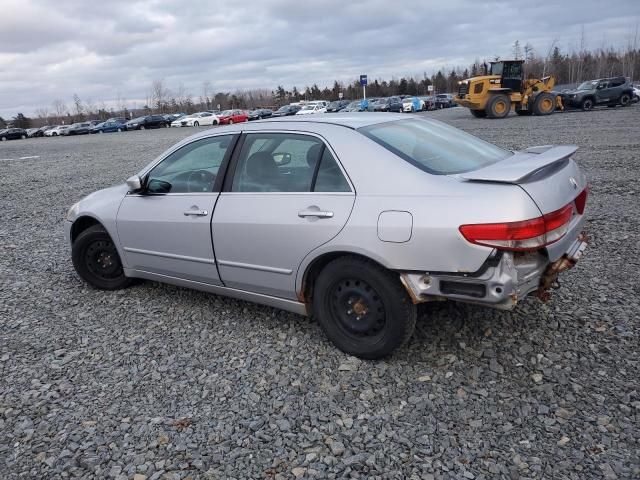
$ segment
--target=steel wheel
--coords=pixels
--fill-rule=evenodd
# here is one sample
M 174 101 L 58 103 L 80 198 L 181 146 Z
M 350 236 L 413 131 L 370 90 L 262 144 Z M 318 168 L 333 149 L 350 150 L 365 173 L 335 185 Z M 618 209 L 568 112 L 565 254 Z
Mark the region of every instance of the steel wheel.
M 367 281 L 354 278 L 346 278 L 335 283 L 331 291 L 331 302 L 332 312 L 337 324 L 344 334 L 359 339 L 366 338 L 372 340 L 379 336 L 386 322 L 384 305 L 380 296 Z
M 72 245 L 72 260 L 77 273 L 92 286 L 102 289 L 111 290 L 123 288 L 129 285 L 131 281 L 124 274 L 122 263 L 116 248 L 111 238 L 101 225 L 95 225 L 80 233 Z
M 416 318 L 416 309 L 401 284 L 397 275 L 364 258 L 355 256 L 346 256 L 334 260 L 323 268 L 314 284 L 312 305 L 313 315 L 318 321 L 328 338 L 340 349 L 348 354 L 367 359 L 375 359 L 385 357 L 407 342 L 414 330 Z

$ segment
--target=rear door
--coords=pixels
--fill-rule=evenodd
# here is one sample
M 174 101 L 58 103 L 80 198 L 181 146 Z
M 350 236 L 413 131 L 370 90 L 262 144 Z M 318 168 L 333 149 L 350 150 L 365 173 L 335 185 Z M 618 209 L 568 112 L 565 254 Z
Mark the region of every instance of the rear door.
M 233 160 L 214 213 L 212 228 L 213 241 L 221 278 L 225 286 L 286 298 L 295 299 L 295 274 L 304 257 L 311 251 L 335 237 L 346 223 L 354 204 L 355 194 L 342 169 L 329 147 L 320 137 L 307 133 L 277 132 L 259 132 L 245 134 Z

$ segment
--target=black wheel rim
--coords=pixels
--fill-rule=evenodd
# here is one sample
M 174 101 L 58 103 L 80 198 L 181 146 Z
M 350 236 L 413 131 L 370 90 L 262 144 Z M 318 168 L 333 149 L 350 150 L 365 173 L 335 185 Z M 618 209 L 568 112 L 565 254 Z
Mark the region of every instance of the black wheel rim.
M 113 243 L 109 240 L 96 240 L 87 246 L 84 257 L 87 268 L 92 274 L 99 278 L 106 280 L 112 280 L 121 276 L 123 272 L 118 254 Z
M 336 324 L 345 335 L 357 340 L 375 341 L 382 336 L 386 325 L 386 317 L 384 305 L 382 299 L 372 286 L 365 281 L 357 278 L 344 278 L 335 282 L 330 291 L 330 298 L 331 312 Z

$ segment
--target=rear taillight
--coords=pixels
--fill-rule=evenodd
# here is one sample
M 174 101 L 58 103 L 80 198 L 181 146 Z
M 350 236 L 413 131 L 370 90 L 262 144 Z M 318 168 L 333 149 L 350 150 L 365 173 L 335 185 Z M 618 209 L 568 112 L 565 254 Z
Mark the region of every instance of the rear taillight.
M 582 215 L 584 212 L 586 204 L 588 193 L 588 187 L 587 187 L 576 197 L 575 202 L 576 210 L 579 215 Z
M 466 240 L 472 243 L 496 248 L 501 250 L 522 251 L 533 251 L 557 241 L 567 233 L 569 223 L 573 214 L 573 202 L 560 209 L 537 218 L 523 221 L 485 224 L 473 224 L 463 225 L 458 228 Z

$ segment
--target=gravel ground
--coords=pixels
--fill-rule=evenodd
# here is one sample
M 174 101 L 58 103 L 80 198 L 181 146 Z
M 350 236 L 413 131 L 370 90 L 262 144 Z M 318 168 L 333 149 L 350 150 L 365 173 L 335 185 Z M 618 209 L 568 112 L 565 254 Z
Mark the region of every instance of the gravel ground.
M 387 361 L 363 362 L 346 356 L 330 345 L 315 322 L 286 312 L 148 281 L 118 293 L 89 289 L 74 273 L 63 238 L 63 220 L 67 208 L 86 193 L 120 182 L 193 129 L 176 129 L 64 138 L 33 139 L 0 143 L 0 478 L 266 478 L 408 478 L 413 479 L 536 478 L 640 478 L 639 284 L 638 165 L 640 158 L 640 106 L 495 121 L 473 118 L 461 108 L 427 114 L 511 149 L 550 143 L 575 143 L 581 147 L 576 157 L 591 179 L 591 196 L 588 204 L 590 247 L 581 264 L 563 276 L 563 286 L 547 305 L 531 299 L 510 314 L 448 303 L 422 307 L 416 333 L 409 345 Z

